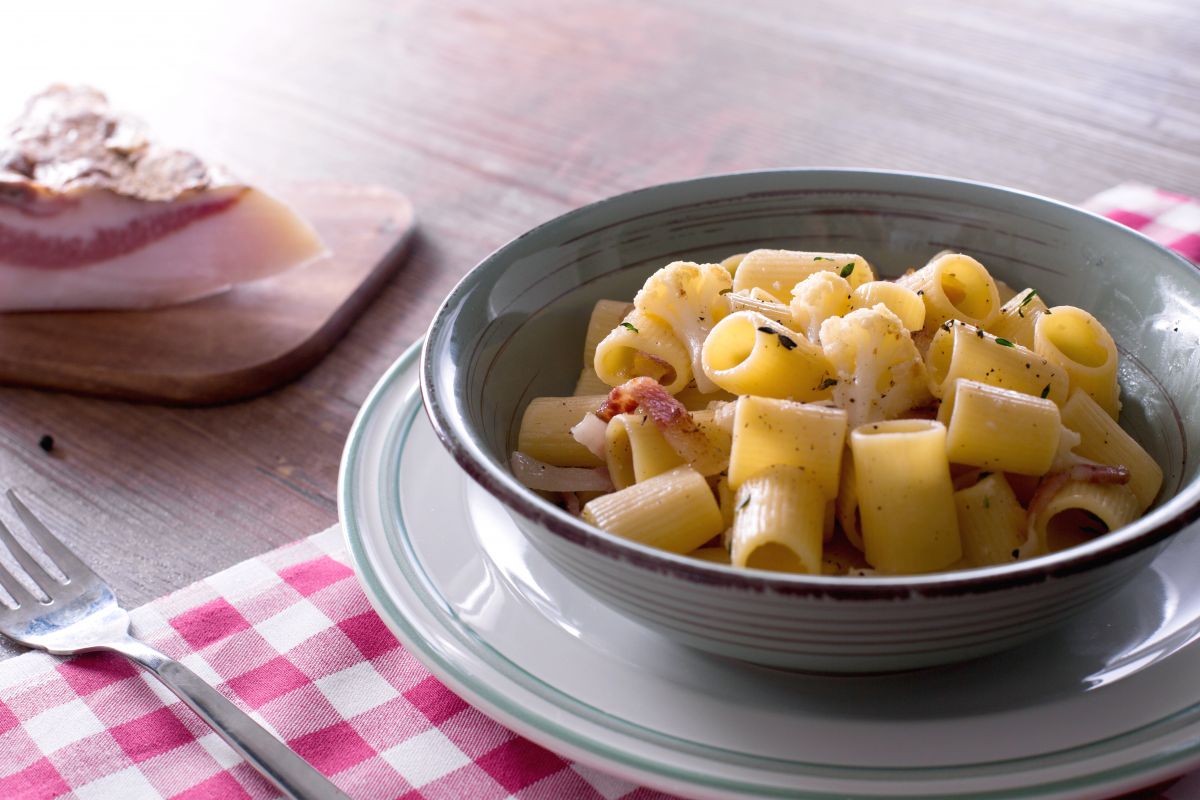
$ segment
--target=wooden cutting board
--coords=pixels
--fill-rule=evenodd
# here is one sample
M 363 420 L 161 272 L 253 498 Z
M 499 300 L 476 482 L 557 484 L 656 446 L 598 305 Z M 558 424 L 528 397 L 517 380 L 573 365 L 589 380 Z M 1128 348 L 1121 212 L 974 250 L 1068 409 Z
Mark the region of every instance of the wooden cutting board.
M 403 258 L 413 227 L 413 211 L 406 196 L 384 188 L 333 184 L 306 184 L 280 195 L 316 228 L 332 254 L 304 267 L 236 287 L 224 293 L 182 305 L 146 311 L 51 312 L 0 314 L 0 383 L 171 404 L 208 405 L 251 397 L 293 379 L 321 360 L 390 277 Z

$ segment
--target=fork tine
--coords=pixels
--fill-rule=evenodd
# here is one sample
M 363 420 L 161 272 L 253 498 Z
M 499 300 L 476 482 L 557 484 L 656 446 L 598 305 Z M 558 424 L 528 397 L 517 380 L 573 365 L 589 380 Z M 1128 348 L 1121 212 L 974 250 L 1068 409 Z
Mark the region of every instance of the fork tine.
M 25 588 L 23 584 L 2 565 L 0 565 L 0 584 L 16 602 L 19 607 L 23 608 L 41 601 Z M 0 614 L 5 609 L 0 606 Z
M 5 494 L 28 530 L 42 548 L 67 578 L 69 581 L 86 576 L 94 575 L 93 571 L 56 537 L 49 530 L 18 497 L 10 488 Z
M 23 569 L 38 587 L 49 597 L 52 586 L 62 585 L 46 572 L 20 543 L 6 526 L 0 521 L 0 539 Z

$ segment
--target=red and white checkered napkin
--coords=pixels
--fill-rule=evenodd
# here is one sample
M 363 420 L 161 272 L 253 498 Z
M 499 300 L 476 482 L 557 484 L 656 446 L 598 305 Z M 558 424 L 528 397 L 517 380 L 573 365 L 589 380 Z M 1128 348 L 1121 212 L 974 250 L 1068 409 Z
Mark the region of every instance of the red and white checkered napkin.
M 1084 208 L 1103 215 L 1134 229 L 1192 261 L 1200 264 L 1200 199 L 1135 183 L 1125 183 L 1100 193 L 1082 204 Z
M 182 661 L 281 738 L 353 798 L 472 800 L 478 798 L 648 800 L 667 797 L 565 760 L 505 729 L 456 697 L 404 649 L 374 613 L 350 569 L 337 527 L 243 563 L 132 612 L 134 634 Z M 67 659 L 31 652 L 0 663 L 0 797 L 5 800 L 185 798 L 189 800 L 228 800 L 278 797 L 278 793 L 165 688 L 118 656 L 93 654 Z

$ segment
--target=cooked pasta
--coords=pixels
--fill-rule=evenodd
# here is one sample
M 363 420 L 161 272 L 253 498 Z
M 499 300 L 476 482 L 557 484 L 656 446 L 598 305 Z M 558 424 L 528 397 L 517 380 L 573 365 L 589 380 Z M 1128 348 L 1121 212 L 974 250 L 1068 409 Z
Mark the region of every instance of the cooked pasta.
M 721 533 L 724 527 L 724 520 L 709 485 L 699 473 L 687 466 L 681 466 L 618 491 L 595 498 L 582 507 L 582 518 L 591 524 L 646 545 L 677 553 L 691 552 Z
M 821 488 L 802 467 L 777 465 L 757 473 L 741 485 L 736 494 L 737 505 L 731 535 L 731 563 L 735 566 L 790 572 L 820 574 L 826 509 L 828 504 Z
M 951 462 L 994 470 L 1029 475 L 1042 475 L 1049 471 L 1057 454 L 1062 425 L 1059 409 L 1052 401 L 970 380 L 960 379 L 952 392 L 943 399 L 937 418 L 947 425 L 947 453 Z
M 858 254 L 756 249 L 707 264 L 676 260 L 653 273 L 633 300 L 600 300 L 591 311 L 574 397 L 535 397 L 523 414 L 511 463 L 518 477 L 599 529 L 648 545 L 730 568 L 841 575 L 901 574 L 1001 566 L 1077 544 L 1130 523 L 1153 504 L 1164 477 L 1151 455 L 1118 426 L 1117 350 L 1098 319 L 1077 307 L 1048 305 L 1032 286 L 1014 292 L 971 256 L 946 250 L 896 281 L 879 280 L 868 261 Z
M 1070 306 L 1057 306 L 1037 318 L 1034 328 L 1034 351 L 1055 364 L 1067 374 L 1072 389 L 1082 389 L 1115 420 L 1118 416 L 1120 407 L 1117 374 L 1118 355 L 1114 341 L 1101 324 L 1089 312 Z
M 960 559 L 962 552 L 946 447 L 946 429 L 940 422 L 925 420 L 893 420 L 862 425 L 851 432 L 850 445 L 854 460 L 856 490 L 859 500 L 864 555 L 871 566 L 884 573 L 918 573 L 945 569 Z
M 978 567 L 1013 562 L 1019 555 L 1019 550 L 1025 538 L 1026 514 L 1009 483 L 1001 474 L 992 473 L 970 487 L 955 491 L 954 498 L 964 559 L 969 565 Z
M 948 320 L 959 320 L 984 329 L 998 317 L 1001 304 L 995 282 L 982 264 L 967 255 L 949 252 L 940 254 L 920 270 L 897 279 L 896 283 L 923 296 L 926 307 L 924 329 L 931 333 Z
M 988 327 L 988 331 L 998 338 L 1002 338 L 1029 349 L 1034 349 L 1034 326 L 1038 318 L 1049 310 L 1035 289 L 1028 288 L 1016 295 L 1002 306 L 996 320 Z
M 1069 379 L 1067 373 L 1043 356 L 1019 345 L 986 333 L 983 329 L 963 323 L 947 322 L 934 336 L 926 357 L 933 393 L 944 400 L 959 379 L 969 379 L 1006 389 L 1049 399 L 1059 405 L 1066 401 L 1069 391 Z

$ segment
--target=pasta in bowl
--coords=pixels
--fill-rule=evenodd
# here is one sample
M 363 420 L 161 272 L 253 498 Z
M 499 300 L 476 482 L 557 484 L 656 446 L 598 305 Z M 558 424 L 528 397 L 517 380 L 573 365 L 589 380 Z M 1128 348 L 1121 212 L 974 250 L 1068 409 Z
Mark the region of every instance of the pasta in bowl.
M 480 263 L 449 296 L 431 326 L 423 354 L 422 391 L 434 428 L 460 465 L 504 505 L 537 551 L 595 597 L 678 642 L 730 657 L 789 668 L 845 673 L 911 668 L 979 656 L 1025 641 L 1125 586 L 1200 509 L 1196 462 L 1185 455 L 1200 447 L 1199 275 L 1192 266 L 1135 233 L 1070 206 L 996 187 L 927 176 L 857 171 L 792 170 L 721 176 L 659 186 L 584 207 L 527 233 Z M 663 431 L 651 411 L 669 420 L 681 407 L 687 416 L 680 431 Z M 939 479 L 914 485 L 912 477 L 940 459 Z M 689 302 L 654 311 L 681 291 Z M 1108 505 L 1089 495 L 1125 498 Z M 1111 400 L 1122 403 L 1115 428 Z
M 1033 287 L 1013 292 L 968 254 L 946 252 L 893 281 L 879 280 L 861 255 L 758 249 L 710 264 L 675 261 L 653 272 L 631 303 L 600 299 L 592 310 L 582 351 L 584 362 L 572 397 L 536 398 L 525 408 L 512 461 L 514 473 L 528 488 L 556 493 L 565 508 L 589 524 L 654 547 L 736 567 L 806 574 L 907 574 L 991 566 L 1044 555 L 1119 529 L 1143 514 L 1161 490 L 1163 471 L 1119 423 L 1118 351 L 1106 328 L 1087 311 L 1071 306 L 1049 307 Z

